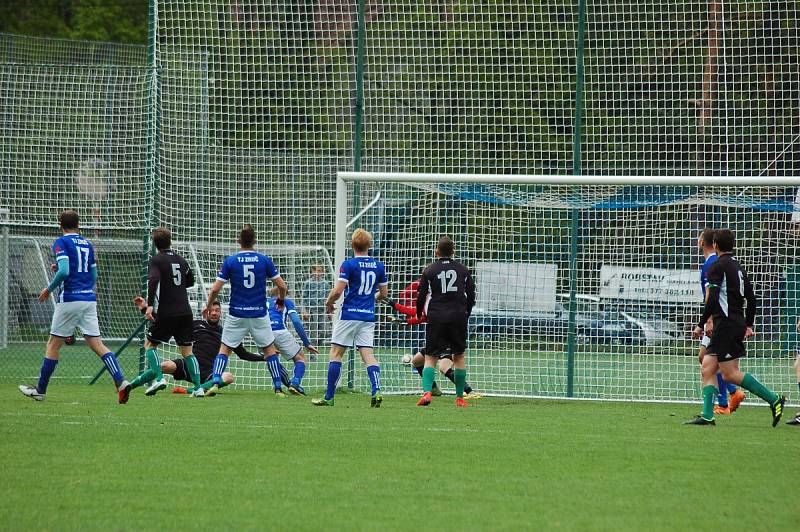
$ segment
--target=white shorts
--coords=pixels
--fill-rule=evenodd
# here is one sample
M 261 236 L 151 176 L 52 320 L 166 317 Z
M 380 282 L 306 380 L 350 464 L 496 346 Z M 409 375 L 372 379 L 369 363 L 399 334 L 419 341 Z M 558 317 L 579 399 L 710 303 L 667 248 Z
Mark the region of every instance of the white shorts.
M 344 347 L 353 347 L 360 348 L 364 347 L 373 348 L 374 338 L 375 322 L 371 322 L 354 320 L 338 320 L 333 327 L 331 343 L 337 345 Z
M 51 325 L 50 334 L 54 336 L 65 338 L 73 335 L 77 326 L 84 336 L 95 337 L 100 337 L 100 331 L 98 322 L 97 307 L 96 301 L 74 301 L 70 302 L 56 303 Z
M 707 348 L 710 344 L 711 340 L 710 336 L 709 336 L 704 333 L 703 333 L 700 339 L 700 345 L 703 347 Z
M 271 327 L 269 316 L 250 318 L 235 317 L 229 314 L 225 317 L 221 342 L 225 345 L 231 348 L 238 347 L 243 341 L 247 333 L 250 333 L 256 345 L 260 348 L 268 347 L 274 343 L 274 336 Z
M 286 328 L 281 330 L 273 331 L 276 347 L 279 353 L 287 360 L 291 360 L 302 351 L 302 347 L 296 340 L 294 336 Z

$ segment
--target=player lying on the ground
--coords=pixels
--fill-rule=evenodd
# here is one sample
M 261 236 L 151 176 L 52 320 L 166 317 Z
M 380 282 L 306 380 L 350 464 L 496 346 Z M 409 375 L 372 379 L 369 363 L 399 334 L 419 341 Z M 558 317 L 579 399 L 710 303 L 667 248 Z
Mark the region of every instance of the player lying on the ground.
M 304 348 L 317 355 L 319 351 L 311 343 L 305 332 L 302 322 L 293 301 L 287 297 L 279 303 L 277 287 L 273 287 L 270 291 L 271 296 L 267 301 L 270 320 L 277 350 L 287 360 L 294 361 L 293 377 L 289 378 L 286 370 L 280 362 L 276 360 L 271 362 L 277 365 L 276 370 L 280 372 L 282 383 L 286 385 L 290 393 L 297 395 L 305 395 L 302 382 L 306 367 L 306 360 L 303 352 Z M 299 345 L 287 327 L 287 320 L 291 320 L 294 328 L 301 340 L 304 346 Z
M 456 389 L 456 406 L 463 407 L 468 406 L 464 398 L 464 389 L 466 385 L 466 375 L 465 354 L 468 332 L 468 320 L 475 303 L 475 285 L 470 272 L 464 265 L 453 259 L 454 251 L 454 243 L 448 236 L 442 236 L 438 242 L 436 250 L 437 261 L 425 269 L 420 282 L 416 305 L 416 318 L 426 315 L 427 321 L 425 351 L 425 362 L 422 376 L 423 394 L 416 406 L 427 406 L 431 403 L 433 382 L 435 378 L 435 367 L 437 360 L 446 354 L 452 354 L 454 370 L 454 381 Z
M 145 350 L 147 365 L 146 370 L 133 381 L 139 385 L 145 382 L 154 381 L 146 391 L 146 395 L 153 395 L 167 386 L 161 367 L 158 350 L 160 344 L 169 342 L 173 337 L 182 356 L 185 360 L 185 365 L 194 385 L 193 396 L 204 397 L 204 391 L 200 386 L 201 382 L 198 361 L 192 352 L 193 336 L 193 315 L 186 290 L 194 285 L 194 275 L 186 260 L 171 249 L 171 231 L 162 227 L 154 230 L 152 234 L 153 245 L 158 251 L 149 261 L 146 309 L 144 315 L 151 323 L 145 339 Z M 156 310 L 156 297 L 158 297 Z
M 326 312 L 332 316 L 335 304 L 344 293 L 339 320 L 335 322 L 332 333 L 327 380 L 327 389 L 324 398 L 311 400 L 314 406 L 333 406 L 335 393 L 341 372 L 342 358 L 346 350 L 354 346 L 359 352 L 366 367 L 372 390 L 371 407 L 379 408 L 382 403 L 382 396 L 380 392 L 380 367 L 374 355 L 375 301 L 386 299 L 388 295 L 388 281 L 383 263 L 369 256 L 369 250 L 372 244 L 372 234 L 360 228 L 354 231 L 351 238 L 351 245 L 355 256 L 344 261 L 340 267 L 339 276 L 326 301 Z
M 386 300 L 387 304 L 405 317 L 399 318 L 393 317 L 392 321 L 401 323 L 407 326 L 411 326 L 426 323 L 427 317 L 424 311 L 421 317 L 416 317 L 416 308 L 412 306 L 406 306 L 392 300 Z M 445 353 L 438 359 L 438 370 L 455 385 L 452 355 L 451 353 Z M 425 360 L 424 351 L 424 347 L 415 351 L 411 361 L 412 366 L 422 378 Z M 464 391 L 466 399 L 480 399 L 482 395 L 474 391 L 468 383 L 465 383 Z M 435 380 L 434 380 L 430 394 L 434 397 L 442 396 L 442 392 Z
M 786 398 L 777 394 L 758 381 L 752 374 L 740 372 L 738 360 L 746 354 L 745 339 L 754 335 L 753 327 L 757 309 L 757 301 L 752 284 L 747 275 L 733 255 L 735 240 L 733 233 L 726 228 L 714 232 L 713 241 L 718 257 L 708 271 L 708 284 L 704 312 L 693 332 L 694 338 L 699 338 L 709 318 L 713 318 L 713 331 L 709 331 L 711 335 L 711 340 L 702 363 L 703 393 L 703 407 L 702 414 L 685 423 L 695 425 L 714 425 L 714 398 L 717 393 L 717 372 L 721 371 L 726 381 L 739 385 L 758 396 L 770 405 L 773 427 L 777 425 L 782 415 Z
M 287 287 L 271 258 L 255 251 L 256 234 L 252 226 L 247 223 L 240 232 L 238 239 L 240 250 L 223 261 L 216 280 L 209 292 L 206 306 L 203 312 L 204 317 L 209 314 L 212 306 L 225 283 L 230 282 L 230 292 L 229 311 L 225 318 L 219 352 L 215 359 L 212 375 L 213 385 L 207 390 L 210 396 L 216 394 L 222 383 L 222 375 L 227 365 L 229 356 L 234 347 L 239 346 L 248 332 L 265 356 L 272 379 L 275 394 L 280 397 L 285 397 L 278 368 L 279 362 L 266 304 L 267 281 L 270 280 L 279 290 L 278 300 L 282 302 L 287 292 Z
M 798 384 L 798 388 L 800 388 L 800 347 L 798 347 L 796 353 L 796 359 L 794 365 Z M 796 426 L 800 426 L 800 412 L 798 412 L 793 419 L 789 420 L 787 424 Z M 799 333 L 800 331 L 800 319 L 798 319 L 796 326 Z
M 213 365 L 221 341 L 222 329 L 219 322 L 221 315 L 221 307 L 218 301 L 211 306 L 207 319 L 199 320 L 193 320 L 193 353 L 198 361 L 200 377 L 203 382 L 202 386 L 205 391 L 213 385 L 212 375 Z M 184 358 L 161 361 L 161 372 L 171 375 L 176 380 L 193 382 Z M 253 362 L 265 362 L 265 356 L 248 352 L 242 344 L 233 350 L 240 359 Z M 153 378 L 156 372 L 146 372 L 131 383 L 133 387 L 141 386 L 147 382 L 148 377 Z M 234 375 L 229 372 L 223 372 L 221 388 L 234 382 Z M 147 307 L 144 298 L 138 297 L 134 299 L 134 304 L 143 312 Z M 182 387 L 177 386 L 172 389 L 173 393 L 194 393 L 194 387 L 188 390 Z M 157 391 L 151 386 L 144 395 L 154 395 Z
M 67 209 L 58 216 L 63 235 L 54 241 L 52 248 L 56 263 L 55 275 L 49 285 L 41 290 L 38 299 L 41 304 L 47 301 L 51 294 L 60 288 L 52 318 L 50 332 L 37 386 L 20 385 L 19 390 L 24 395 L 38 401 L 44 401 L 49 381 L 59 361 L 59 352 L 66 338 L 72 336 L 78 326 L 88 345 L 104 363 L 117 388 L 119 404 L 128 402 L 131 386 L 125 379 L 114 353 L 109 350 L 102 341 L 98 322 L 96 296 L 94 288 L 99 274 L 92 244 L 79 233 L 79 218 L 77 212 Z
M 715 414 L 728 415 L 735 411 L 746 396 L 734 384 L 725 382 L 722 372 L 718 372 L 716 376 L 717 380 L 719 393 L 717 397 L 718 406 L 713 410 Z M 703 255 L 704 261 L 701 267 L 700 278 L 702 293 L 706 293 L 708 282 L 707 275 L 711 266 L 717 259 L 717 255 L 714 249 L 713 242 L 714 230 L 707 228 L 700 233 L 697 243 L 699 249 Z M 699 360 L 702 365 L 711 337 L 704 332 L 700 339 Z M 713 320 L 709 320 L 704 329 L 713 330 Z M 727 396 L 730 392 L 730 402 Z

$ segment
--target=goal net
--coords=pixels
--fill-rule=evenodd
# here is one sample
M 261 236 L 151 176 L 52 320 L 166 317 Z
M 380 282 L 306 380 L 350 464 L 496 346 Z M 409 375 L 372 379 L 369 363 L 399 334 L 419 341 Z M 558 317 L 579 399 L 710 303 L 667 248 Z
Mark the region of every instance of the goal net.
M 740 365 L 773 387 L 796 398 L 792 364 L 798 344 L 797 327 L 800 265 L 795 252 L 800 241 L 798 184 L 787 178 L 783 186 L 692 186 L 712 179 L 674 178 L 685 185 L 659 185 L 659 178 L 589 178 L 574 180 L 581 185 L 553 185 L 570 180 L 564 177 L 343 173 L 348 182 L 339 199 L 351 203 L 356 185 L 362 194 L 380 197 L 354 224 L 374 233 L 374 255 L 385 262 L 394 299 L 409 293 L 407 288 L 433 260 L 438 235 L 449 234 L 456 243 L 456 257 L 473 270 L 477 288 L 477 303 L 469 321 L 468 382 L 480 392 L 514 396 L 671 401 L 696 400 L 699 395 L 698 342 L 689 335 L 703 308 L 699 269 L 704 257 L 696 244 L 701 229 L 729 227 L 737 234 L 736 254 L 754 283 L 760 305 L 756 326 L 757 336 L 747 342 L 748 355 Z M 395 391 L 419 390 L 419 377 L 399 361 L 425 344 L 422 332 L 390 323 L 388 306 L 379 322 L 376 342 L 382 362 L 391 369 L 383 379 Z M 350 233 L 342 231 L 339 252 L 343 253 Z M 449 382 L 439 377 L 444 389 L 453 389 Z M 615 185 L 586 184 L 605 180 Z

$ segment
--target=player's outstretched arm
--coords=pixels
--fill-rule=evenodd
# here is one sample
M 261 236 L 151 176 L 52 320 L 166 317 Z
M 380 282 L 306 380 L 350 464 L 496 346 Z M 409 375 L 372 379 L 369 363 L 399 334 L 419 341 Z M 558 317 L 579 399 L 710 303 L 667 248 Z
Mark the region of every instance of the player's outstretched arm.
M 266 360 L 265 355 L 261 354 L 251 353 L 245 348 L 243 344 L 241 344 L 232 350 L 237 356 L 240 359 L 251 362 L 262 362 Z
M 311 343 L 305 331 L 300 317 L 296 310 L 292 307 L 288 314 L 294 328 L 302 342 L 303 346 L 309 351 L 318 355 L 319 352 Z

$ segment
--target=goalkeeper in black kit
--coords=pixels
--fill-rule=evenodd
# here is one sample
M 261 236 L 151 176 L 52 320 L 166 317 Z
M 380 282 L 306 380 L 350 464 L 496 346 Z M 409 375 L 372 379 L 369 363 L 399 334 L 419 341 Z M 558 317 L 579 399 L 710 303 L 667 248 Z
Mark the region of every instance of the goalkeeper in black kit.
M 464 390 L 466 383 L 465 353 L 467 342 L 468 319 L 475 304 L 475 285 L 471 273 L 463 264 L 454 260 L 454 243 L 448 236 L 442 236 L 439 240 L 436 251 L 437 261 L 425 269 L 422 275 L 416 302 L 417 317 L 421 318 L 427 311 L 427 321 L 425 355 L 425 366 L 423 370 L 423 395 L 417 404 L 419 406 L 428 406 L 432 399 L 432 388 L 436 373 L 436 363 L 440 357 L 448 353 L 452 353 L 453 363 L 454 383 L 456 388 L 456 406 L 463 407 L 468 406 L 464 398 Z
M 214 359 L 217 355 L 223 329 L 220 325 L 221 309 L 219 301 L 212 303 L 207 319 L 201 320 L 194 320 L 192 324 L 194 341 L 193 352 L 197 360 L 203 389 L 208 390 L 213 384 L 212 376 Z M 161 361 L 161 369 L 163 373 L 171 375 L 176 380 L 186 381 L 192 383 L 192 379 L 187 369 L 186 364 L 183 358 Z M 266 358 L 263 354 L 258 354 L 247 351 L 243 345 L 239 345 L 232 351 L 242 360 L 254 362 L 265 362 Z M 234 383 L 234 375 L 229 372 L 223 372 L 221 387 Z M 176 385 L 171 392 L 180 394 L 193 393 L 195 388 L 188 389 Z M 147 307 L 143 298 L 137 298 L 133 301 L 142 311 Z

